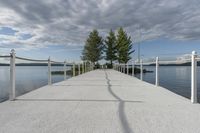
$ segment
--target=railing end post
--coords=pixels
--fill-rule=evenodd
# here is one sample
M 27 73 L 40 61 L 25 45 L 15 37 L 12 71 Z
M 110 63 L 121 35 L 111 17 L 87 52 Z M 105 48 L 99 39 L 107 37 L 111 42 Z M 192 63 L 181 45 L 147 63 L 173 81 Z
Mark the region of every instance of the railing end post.
M 192 55 L 196 55 L 198 53 L 196 51 L 192 51 Z
M 191 60 L 191 102 L 193 103 L 197 103 L 197 62 L 196 58 L 197 56 L 197 52 L 196 51 L 192 51 Z
M 134 67 L 135 64 L 133 59 L 132 64 L 132 75 L 134 78 L 134 71 L 135 67 L 134 69 L 135 65 Z
M 15 100 L 16 95 L 15 92 L 16 92 L 15 87 L 15 81 L 16 83 L 15 74 L 15 51 L 16 50 L 12 49 L 10 55 L 10 89 L 9 94 L 10 92 L 9 96 L 9 100 L 12 100 L 10 101 Z
M 64 80 L 66 80 L 66 58 L 64 61 Z
M 74 78 L 76 74 L 75 73 L 75 68 L 76 70 L 75 66 L 75 62 L 73 62 L 73 76 Z
M 155 85 L 158 86 L 159 86 L 159 57 L 156 57 L 156 75 L 155 79 L 156 77 L 155 81 Z
M 48 62 L 48 85 L 51 85 L 52 84 L 51 71 L 51 59 L 49 55 Z
M 144 60 L 140 59 L 140 80 L 143 81 L 143 61 Z

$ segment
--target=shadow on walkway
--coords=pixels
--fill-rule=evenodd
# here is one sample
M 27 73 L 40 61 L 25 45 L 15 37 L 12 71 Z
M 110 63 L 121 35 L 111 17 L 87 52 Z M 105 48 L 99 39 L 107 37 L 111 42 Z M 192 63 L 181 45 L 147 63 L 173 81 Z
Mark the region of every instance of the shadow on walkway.
M 28 101 L 39 102 L 46 102 L 50 101 L 55 102 L 114 102 L 119 103 L 118 107 L 119 117 L 120 122 L 124 133 L 133 133 L 133 129 L 130 126 L 128 122 L 127 117 L 125 111 L 125 103 L 143 103 L 143 101 L 134 101 L 124 100 L 122 99 L 117 95 L 113 92 L 112 87 L 113 86 L 120 86 L 118 85 L 111 85 L 110 80 L 106 71 L 107 70 L 104 70 L 105 74 L 106 81 L 107 85 L 106 85 L 109 92 L 116 100 L 112 100 L 98 99 L 62 99 L 56 98 L 58 99 L 51 98 L 53 99 L 49 98 L 45 99 L 46 98 L 31 98 L 29 99 L 17 98 L 16 101 L 23 101 L 30 102 Z M 71 86 L 69 85 L 53 85 L 56 86 Z M 100 86 L 102 86 L 101 84 Z
M 47 101 L 45 102 L 49 101 L 53 101 L 58 102 L 56 101 L 65 102 L 74 102 L 72 101 L 77 102 L 121 102 L 118 100 L 107 100 L 101 99 L 103 100 L 99 99 L 101 100 L 93 99 L 39 99 L 41 98 L 35 99 L 26 99 L 20 98 L 22 99 L 18 98 L 14 100 L 17 101 L 28 101 L 26 102 L 31 101 L 35 102 L 33 101 L 37 102 L 42 101 L 40 102 L 45 101 L 43 102 Z M 123 102 L 134 103 L 140 103 L 143 101 L 127 101 L 129 100 Z
M 110 78 L 109 80 L 108 75 L 105 69 L 106 80 L 107 78 L 108 89 L 109 93 L 119 101 L 118 112 L 119 110 L 119 116 L 120 122 L 122 126 L 124 133 L 133 133 L 133 131 L 130 126 L 127 119 L 125 112 L 125 102 L 127 102 L 123 100 L 112 91 L 112 86 L 110 82 Z

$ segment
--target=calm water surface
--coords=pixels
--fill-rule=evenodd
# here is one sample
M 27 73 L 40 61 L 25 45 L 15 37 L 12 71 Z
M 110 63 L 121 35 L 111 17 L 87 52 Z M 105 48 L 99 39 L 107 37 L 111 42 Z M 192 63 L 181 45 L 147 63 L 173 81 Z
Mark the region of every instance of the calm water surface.
M 39 88 L 48 84 L 48 75 L 47 66 L 16 66 L 16 95 L 18 96 L 31 91 L 35 89 Z M 9 67 L 5 66 L 0 66 L 0 101 L 4 101 L 4 100 L 8 99 L 9 85 L 10 72 Z M 55 83 L 63 80 L 64 79 L 63 75 L 52 75 L 52 82 Z M 56 71 L 63 70 L 63 67 L 61 66 L 52 66 L 52 71 Z M 70 76 L 71 75 L 68 75 L 68 79 Z M 69 67 L 68 69 L 70 69 Z
M 160 86 L 164 87 L 171 91 L 187 98 L 190 98 L 191 94 L 191 67 L 189 66 L 160 66 L 159 69 Z M 155 66 L 144 66 L 147 70 L 151 70 L 154 71 L 154 73 L 147 73 L 143 75 L 144 82 L 145 81 L 155 85 Z M 198 90 L 198 101 L 200 101 L 200 67 L 197 67 L 197 74 L 198 86 L 197 84 Z M 137 78 L 140 78 L 140 74 L 136 75 Z
M 160 86 L 162 86 L 173 92 L 183 96 L 187 98 L 190 98 L 191 92 L 191 67 L 189 66 L 160 66 L 159 68 L 160 82 Z M 47 71 L 47 66 L 17 66 L 16 69 L 16 95 L 18 96 L 45 85 L 47 85 L 48 78 Z M 0 66 L 0 101 L 2 101 L 8 98 L 9 82 L 9 67 Z M 143 75 L 143 80 L 152 84 L 156 84 L 155 83 L 155 66 L 144 66 L 147 70 L 151 70 L 154 71 L 153 73 L 147 73 Z M 198 67 L 197 75 L 198 79 L 198 99 L 200 102 L 200 67 Z M 63 80 L 63 75 L 55 75 L 57 76 L 52 76 L 52 79 L 53 83 L 58 82 Z M 63 67 L 53 66 L 51 71 L 58 70 L 63 70 Z M 140 78 L 139 74 L 135 77 Z M 68 78 L 70 77 L 69 75 Z

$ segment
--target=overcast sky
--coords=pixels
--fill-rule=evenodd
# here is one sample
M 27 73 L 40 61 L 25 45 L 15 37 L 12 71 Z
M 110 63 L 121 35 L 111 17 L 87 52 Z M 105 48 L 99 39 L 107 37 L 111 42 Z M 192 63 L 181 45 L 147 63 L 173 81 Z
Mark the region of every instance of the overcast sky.
M 120 27 L 124 27 L 129 35 L 132 37 L 136 51 L 135 56 L 137 55 L 137 45 L 139 41 L 141 45 L 141 54 L 144 56 L 155 56 L 163 54 L 178 53 L 178 54 L 191 53 L 192 49 L 200 53 L 200 0 L 0 0 L 0 54 L 8 54 L 11 48 L 15 48 L 17 52 L 17 55 L 34 58 L 46 58 L 51 55 L 54 59 L 63 60 L 66 58 L 72 60 L 79 60 L 80 54 L 86 38 L 89 32 L 93 29 L 98 29 L 101 35 L 104 37 L 111 28 L 115 30 Z

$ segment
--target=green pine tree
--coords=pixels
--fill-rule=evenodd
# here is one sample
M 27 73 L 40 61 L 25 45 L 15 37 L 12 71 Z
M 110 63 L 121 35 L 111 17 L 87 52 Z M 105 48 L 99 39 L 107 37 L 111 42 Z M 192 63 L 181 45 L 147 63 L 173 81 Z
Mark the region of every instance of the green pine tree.
M 116 40 L 115 33 L 111 30 L 110 29 L 109 35 L 106 37 L 105 42 L 105 53 L 106 55 L 105 60 L 110 61 L 110 63 L 109 67 L 112 68 L 113 66 L 113 60 L 114 62 L 117 58 L 116 55 L 117 51 L 116 46 Z
M 99 34 L 97 30 L 92 30 L 94 31 L 90 32 L 89 36 L 86 41 L 85 44 L 82 54 L 82 60 L 85 60 L 90 61 L 95 64 L 96 63 L 100 60 L 102 59 L 103 47 L 103 40 L 101 36 L 99 36 Z
M 131 58 L 131 53 L 135 52 L 133 51 L 132 50 L 132 44 L 131 37 L 127 35 L 127 34 L 123 29 L 121 26 L 118 30 L 117 39 L 116 38 L 117 50 L 117 54 L 118 62 L 121 63 L 127 63 Z

